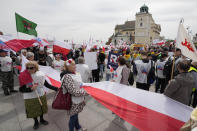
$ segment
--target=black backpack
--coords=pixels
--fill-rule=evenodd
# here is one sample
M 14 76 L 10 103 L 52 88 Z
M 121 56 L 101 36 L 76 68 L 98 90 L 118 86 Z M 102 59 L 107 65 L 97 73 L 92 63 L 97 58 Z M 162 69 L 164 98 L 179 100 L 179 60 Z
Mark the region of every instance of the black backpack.
M 148 74 L 147 79 L 147 83 L 149 84 L 153 84 L 156 78 L 155 73 L 155 68 L 152 60 L 151 62 L 151 68 Z
M 130 70 L 129 78 L 128 79 L 129 85 L 133 85 L 134 81 L 133 71 L 132 73 Z
M 172 68 L 173 64 L 173 59 L 172 61 L 170 57 L 165 64 L 164 66 L 163 75 L 167 77 L 171 77 Z

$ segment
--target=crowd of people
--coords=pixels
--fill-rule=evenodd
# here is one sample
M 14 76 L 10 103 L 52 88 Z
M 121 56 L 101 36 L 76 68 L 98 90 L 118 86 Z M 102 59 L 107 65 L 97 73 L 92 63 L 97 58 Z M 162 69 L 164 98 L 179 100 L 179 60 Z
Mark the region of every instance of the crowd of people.
M 84 55 L 84 48 L 74 48 L 68 55 L 53 53 L 48 47 L 32 47 L 25 49 L 23 49 L 15 55 L 11 51 L 9 57 L 6 50 L 0 49 L 0 66 L 2 86 L 5 96 L 18 92 L 14 88 L 14 74 L 19 77 L 24 77 L 16 67 L 22 66 L 22 57 L 26 57 L 26 59 L 30 61 L 26 63 L 26 71 L 30 73 L 33 80 L 33 82 L 25 83 L 20 82 L 21 87 L 18 90 L 23 93 L 27 118 L 34 118 L 34 129 L 39 129 L 39 124 L 47 125 L 48 123 L 43 116 L 47 111 L 47 102 L 46 95 L 43 89 L 44 86 L 57 92 L 58 88 L 51 85 L 47 82 L 43 73 L 39 69 L 39 65 L 46 66 L 50 66 L 59 72 L 61 77 L 61 86 L 64 92 L 69 92 L 72 97 L 72 105 L 68 113 L 70 115 L 69 128 L 70 131 L 74 131 L 74 128 L 83 131 L 88 130 L 79 125 L 78 115 L 83 109 L 85 105 L 84 97 L 88 95 L 86 91 L 82 87 L 83 83 L 106 81 L 111 81 L 130 86 L 134 84 L 135 80 L 136 88 L 149 91 L 151 86 L 155 88 L 155 92 L 163 94 L 179 102 L 189 106 L 196 107 L 197 103 L 197 63 L 183 56 L 180 49 L 176 48 L 172 45 L 168 47 L 150 47 L 145 50 L 132 50 L 128 47 L 114 48 L 98 48 L 93 47 L 88 51 L 93 52 L 97 52 L 97 61 L 98 69 L 91 70 L 85 62 Z M 109 53 L 114 53 L 118 54 L 117 65 L 117 69 L 109 65 Z M 38 101 L 38 95 L 41 101 Z M 42 104 L 42 109 L 40 108 L 40 104 Z M 38 121 L 38 117 L 40 117 L 40 122 Z

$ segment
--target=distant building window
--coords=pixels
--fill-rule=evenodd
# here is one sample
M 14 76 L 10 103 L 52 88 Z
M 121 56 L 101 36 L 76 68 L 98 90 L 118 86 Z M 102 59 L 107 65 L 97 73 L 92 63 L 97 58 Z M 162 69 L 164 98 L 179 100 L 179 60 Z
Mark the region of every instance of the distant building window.
M 142 17 L 140 20 L 142 21 Z
M 143 25 L 143 23 L 140 23 L 140 27 L 144 26 Z

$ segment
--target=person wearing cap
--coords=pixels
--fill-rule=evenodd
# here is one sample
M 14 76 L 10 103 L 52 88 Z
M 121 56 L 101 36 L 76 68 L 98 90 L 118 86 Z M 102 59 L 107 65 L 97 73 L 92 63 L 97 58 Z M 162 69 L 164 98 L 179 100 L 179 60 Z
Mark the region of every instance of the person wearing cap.
M 159 92 L 158 91 L 160 88 L 160 93 L 163 93 L 166 87 L 167 83 L 166 82 L 166 78 L 163 74 L 164 66 L 166 62 L 166 58 L 168 57 L 167 54 L 163 54 L 162 53 L 161 58 L 160 60 L 157 60 L 156 65 L 156 71 L 157 77 L 156 88 L 155 92 Z
M 10 93 L 14 93 L 18 91 L 14 90 L 14 78 L 12 68 L 13 67 L 12 64 L 12 59 L 8 56 L 7 55 L 7 51 L 0 49 L 0 68 L 1 72 L 2 82 L 3 83 L 2 86 L 4 93 L 5 96 L 10 95 Z
M 55 59 L 52 64 L 52 67 L 59 72 L 61 72 L 63 70 L 64 66 L 64 62 L 65 61 L 61 60 L 61 55 L 60 54 L 56 54 L 55 57 Z

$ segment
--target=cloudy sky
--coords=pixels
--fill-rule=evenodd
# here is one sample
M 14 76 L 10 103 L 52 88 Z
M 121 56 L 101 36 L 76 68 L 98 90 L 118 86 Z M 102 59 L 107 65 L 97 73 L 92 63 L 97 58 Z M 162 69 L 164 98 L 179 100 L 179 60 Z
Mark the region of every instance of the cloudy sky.
M 114 28 L 116 24 L 123 24 L 127 20 L 135 20 L 135 14 L 139 12 L 139 8 L 145 3 L 149 7 L 149 11 L 153 16 L 153 18 L 157 24 L 160 24 L 162 29 L 161 34 L 163 36 L 174 39 L 176 36 L 180 19 L 184 17 L 185 26 L 190 26 L 193 34 L 197 34 L 197 0 L 130 0 L 0 0 L 0 31 L 2 31 L 6 34 L 11 34 L 16 36 L 15 15 L 14 13 L 16 12 L 28 19 L 38 24 L 37 29 L 38 35 L 41 37 L 52 39 L 54 38 L 60 40 L 68 39 L 80 42 L 84 40 L 88 40 L 91 36 L 93 39 L 106 40 L 114 33 Z M 32 38 L 21 33 L 18 35 L 23 38 Z

